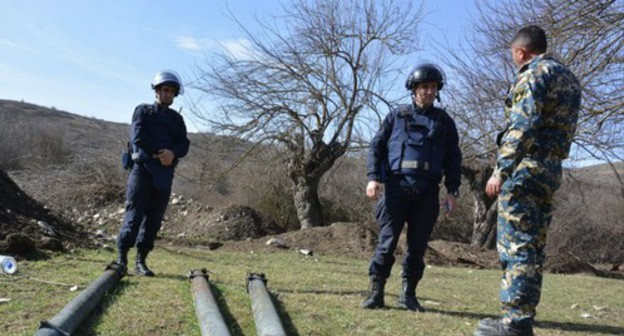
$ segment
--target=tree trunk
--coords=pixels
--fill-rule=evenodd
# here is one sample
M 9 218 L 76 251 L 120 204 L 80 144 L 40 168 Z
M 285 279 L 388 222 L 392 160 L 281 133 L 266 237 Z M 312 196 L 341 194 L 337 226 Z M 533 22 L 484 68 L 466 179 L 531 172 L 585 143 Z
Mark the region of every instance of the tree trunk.
M 288 170 L 289 176 L 293 183 L 293 196 L 298 218 L 302 229 L 306 229 L 317 226 L 323 226 L 323 216 L 322 209 L 318 194 L 318 189 L 321 178 L 333 165 L 335 161 L 345 153 L 347 146 L 338 142 L 334 142 L 330 144 L 326 144 L 321 140 L 317 138 L 313 138 L 313 143 L 311 148 L 306 152 L 304 145 L 303 134 L 294 136 L 295 141 L 289 144 L 291 155 L 289 159 Z
M 293 195 L 298 218 L 302 229 L 307 229 L 309 228 L 323 225 L 323 216 L 322 209 L 318 194 L 318 190 L 319 180 L 317 179 L 310 181 L 301 178 L 294 182 L 294 188 Z
M 486 167 L 479 169 L 475 169 L 468 167 L 462 167 L 462 174 L 469 180 L 469 184 L 474 200 L 474 218 L 471 245 L 491 249 L 495 248 L 496 240 L 497 214 L 497 204 L 496 200 L 489 197 L 485 194 L 485 189 L 487 182 L 493 171 L 491 167 Z
M 484 247 L 492 250 L 496 245 L 497 211 L 497 207 L 496 203 L 487 210 L 484 200 L 477 200 L 475 196 L 475 217 L 473 225 L 473 232 L 471 241 L 471 245 L 474 246 Z

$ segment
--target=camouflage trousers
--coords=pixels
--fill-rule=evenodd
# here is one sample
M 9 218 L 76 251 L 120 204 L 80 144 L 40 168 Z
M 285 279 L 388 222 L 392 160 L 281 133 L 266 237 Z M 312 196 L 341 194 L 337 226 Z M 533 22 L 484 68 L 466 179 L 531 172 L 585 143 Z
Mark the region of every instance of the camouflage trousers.
M 533 319 L 540 299 L 542 282 L 542 270 L 545 258 L 544 250 L 547 236 L 547 230 L 552 218 L 553 207 L 552 202 L 553 195 L 560 185 L 562 168 L 560 160 L 538 160 L 527 158 L 522 161 L 508 180 L 504 182 L 499 196 L 497 232 L 497 247 L 503 272 L 502 282 L 500 292 L 501 307 L 504 321 L 509 322 L 513 320 Z

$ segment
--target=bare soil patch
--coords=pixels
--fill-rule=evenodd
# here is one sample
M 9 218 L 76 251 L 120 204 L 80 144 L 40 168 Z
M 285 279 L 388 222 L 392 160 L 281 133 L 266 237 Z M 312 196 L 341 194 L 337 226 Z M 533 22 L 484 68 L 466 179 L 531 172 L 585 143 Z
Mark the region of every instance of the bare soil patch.
M 65 249 L 80 246 L 85 247 L 89 246 L 88 240 L 83 239 L 80 228 L 74 224 L 67 221 L 43 206 L 25 193 L 15 183 L 4 171 L 0 169 L 0 253 L 24 257 L 36 255 L 39 250 L 50 250 L 61 251 Z

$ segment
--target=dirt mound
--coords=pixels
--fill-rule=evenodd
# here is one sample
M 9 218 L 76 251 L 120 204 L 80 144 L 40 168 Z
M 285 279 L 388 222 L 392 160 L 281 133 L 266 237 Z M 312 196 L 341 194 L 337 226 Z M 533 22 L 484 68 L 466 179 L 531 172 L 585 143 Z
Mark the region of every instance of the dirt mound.
M 242 241 L 233 241 L 227 242 L 219 249 L 229 251 L 255 251 L 272 250 L 276 248 L 284 248 L 296 250 L 306 249 L 321 255 L 336 255 L 358 257 L 370 257 L 376 243 L 377 235 L 374 231 L 362 224 L 358 223 L 350 223 L 338 222 L 326 227 L 316 227 L 305 230 L 293 231 L 270 236 Z M 266 243 L 273 238 L 274 245 Z
M 352 223 L 338 222 L 326 227 L 317 227 L 306 230 L 293 231 L 267 237 L 243 241 L 227 242 L 219 249 L 230 251 L 269 251 L 277 248 L 290 249 L 295 251 L 308 250 L 317 255 L 325 255 L 348 256 L 358 258 L 370 258 L 374 251 L 377 241 L 376 227 L 358 223 Z M 434 265 L 457 266 L 483 268 L 499 268 L 496 251 L 483 249 L 460 243 L 437 240 L 429 243 L 425 256 L 426 263 Z M 401 237 L 395 254 L 400 261 L 405 250 L 405 231 Z
M 75 227 L 47 209 L 22 191 L 4 171 L 0 169 L 0 253 L 13 255 L 26 256 L 36 253 L 38 249 L 49 250 L 58 250 L 78 246 L 87 246 L 87 242 L 82 239 L 80 233 Z
M 216 209 L 209 207 L 201 207 L 202 211 L 197 211 L 201 208 L 192 206 L 193 200 L 186 201 L 180 196 L 172 198 L 167 218 L 169 222 L 166 227 L 166 232 L 170 234 L 176 234 L 182 237 L 186 236 L 195 237 L 200 236 L 218 241 L 234 241 L 257 238 L 284 232 L 284 229 L 278 226 L 275 221 L 257 212 L 253 209 L 249 207 L 240 205 L 232 205 L 222 209 Z
M 177 194 L 172 194 L 166 211 L 158 238 L 163 239 L 184 245 L 192 245 L 196 243 L 215 242 L 220 246 L 222 242 L 251 239 L 284 232 L 284 229 L 278 226 L 275 221 L 247 206 L 234 205 L 223 208 L 214 208 Z M 74 208 L 67 216 L 89 228 L 95 236 L 99 236 L 105 241 L 114 242 L 118 231 L 124 220 L 125 210 L 123 204 L 115 203 L 102 208 L 94 207 L 79 210 Z
M 449 266 L 465 266 L 478 268 L 491 269 L 500 267 L 497 251 L 477 247 L 462 243 L 439 240 L 429 241 L 426 257 L 428 263 Z

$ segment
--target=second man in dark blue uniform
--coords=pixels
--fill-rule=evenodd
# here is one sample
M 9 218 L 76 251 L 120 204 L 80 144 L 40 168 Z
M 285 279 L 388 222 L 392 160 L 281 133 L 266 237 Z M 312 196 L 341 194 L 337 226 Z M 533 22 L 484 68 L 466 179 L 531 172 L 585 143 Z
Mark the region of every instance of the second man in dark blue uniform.
M 183 86 L 178 75 L 171 71 L 160 71 L 154 77 L 151 85 L 157 98 L 154 104 L 142 104 L 136 107 L 132 118 L 131 131 L 132 166 L 128 180 L 126 195 L 127 196 L 125 221 L 120 230 L 117 242 L 118 250 L 117 263 L 127 266 L 127 252 L 133 246 L 137 247 L 136 273 L 145 276 L 155 276 L 146 264 L 147 255 L 154 247 L 154 243 L 169 201 L 175 169 L 179 159 L 186 155 L 190 145 L 185 124 L 181 115 L 169 107 L 177 95 L 183 93 Z
M 398 304 L 412 311 L 424 312 L 415 295 L 417 284 L 422 278 L 425 266 L 423 258 L 431 232 L 439 214 L 439 184 L 443 178 L 448 193 L 443 202 L 449 215 L 457 209 L 456 199 L 459 195 L 461 163 L 458 135 L 454 121 L 443 109 L 432 106 L 444 84 L 444 75 L 440 68 L 432 64 L 423 64 L 416 67 L 407 78 L 406 87 L 412 94 L 412 104 L 400 105 L 388 114 L 372 141 L 368 161 L 368 182 L 366 193 L 369 198 L 380 198 L 376 210 L 376 218 L 380 226 L 379 241 L 370 265 L 371 293 L 361 306 L 368 309 L 384 307 L 384 287 L 395 259 L 394 254 L 402 229 L 407 221 L 407 251 L 403 259 L 402 289 Z

